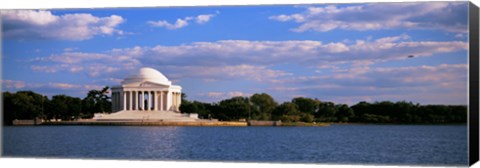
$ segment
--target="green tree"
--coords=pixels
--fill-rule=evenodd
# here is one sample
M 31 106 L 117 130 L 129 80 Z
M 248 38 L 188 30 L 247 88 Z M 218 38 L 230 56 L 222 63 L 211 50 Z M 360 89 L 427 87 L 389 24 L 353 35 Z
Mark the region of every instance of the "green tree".
M 310 113 L 308 114 L 313 114 L 317 111 L 320 101 L 309 98 L 302 97 L 299 97 L 292 99 L 292 103 L 296 104 L 301 112 Z
M 258 120 L 270 120 L 272 114 L 271 114 L 278 104 L 275 101 L 269 94 L 263 93 L 260 94 L 256 93 L 250 97 L 250 101 L 251 101 L 253 107 L 252 112 L 252 118 Z
M 191 103 L 195 105 L 197 109 L 196 113 L 198 114 L 199 118 L 207 119 L 211 119 L 212 118 L 212 114 L 210 109 L 212 105 L 208 103 L 199 102 L 197 101 L 193 101 L 195 102 Z
M 211 107 L 213 106 L 209 103 L 206 103 L 195 101 L 192 102 L 186 99 L 187 97 L 188 96 L 184 93 L 182 93 L 182 102 L 180 106 L 180 111 L 184 113 L 197 113 L 199 117 L 199 118 L 208 119 L 212 118 Z
M 220 101 L 219 106 L 221 110 L 220 114 L 218 114 L 226 120 L 236 120 L 244 118 L 248 118 L 250 114 L 251 106 L 248 98 L 239 96 L 228 99 Z
M 9 92 L 3 92 L 3 123 L 7 125 L 11 125 L 13 120 L 17 117 L 17 116 L 14 105 L 12 101 L 13 97 L 13 94 Z
M 273 114 L 272 118 L 274 119 L 272 120 L 279 120 L 279 119 L 283 121 L 296 121 L 300 120 L 300 113 L 296 104 L 289 102 L 284 102 L 275 109 L 272 114 Z
M 182 113 L 193 113 L 197 110 L 192 108 L 192 103 L 186 99 L 187 95 L 184 93 L 182 93 L 181 96 L 181 104 L 179 108 Z
M 111 109 L 112 105 L 110 99 L 108 95 L 109 87 L 107 86 L 100 90 L 90 90 L 87 95 L 82 101 L 82 110 L 85 114 L 82 115 L 85 117 L 89 117 L 87 118 L 93 117 L 93 113 L 104 112 L 111 113 Z
M 318 106 L 318 109 L 315 115 L 317 121 L 335 121 L 337 120 L 335 116 L 336 116 L 337 110 L 338 110 L 333 102 L 320 102 Z
M 196 103 L 188 102 L 190 101 L 184 101 L 186 102 L 182 102 L 180 106 L 180 111 L 183 113 L 198 113 L 198 107 Z
M 306 113 L 303 113 L 301 116 L 300 121 L 307 122 L 313 122 L 315 119 L 314 115 Z
M 69 119 L 79 119 L 81 117 L 82 107 L 82 103 L 81 99 L 77 97 L 73 97 L 67 96 L 68 116 L 72 117 Z
M 16 119 L 33 119 L 38 116 L 42 116 L 42 100 L 43 96 L 34 92 L 30 91 L 18 91 L 13 97 L 12 102 L 14 106 L 16 112 L 18 112 L 18 115 Z
M 395 103 L 394 102 L 393 108 L 395 110 L 390 113 L 394 113 L 390 115 L 393 121 L 399 123 L 413 123 L 415 118 L 416 112 L 416 107 L 413 103 L 404 101 L 400 101 Z
M 37 117 L 43 117 L 43 108 L 44 102 L 49 101 L 46 97 L 34 92 L 30 91 L 19 91 L 15 93 L 5 92 L 3 94 L 3 107 L 4 105 L 3 114 L 5 124 L 11 124 L 14 119 L 34 119 Z
M 52 119 L 60 119 L 65 120 L 69 119 L 69 117 L 68 110 L 69 110 L 68 106 L 67 102 L 68 104 L 67 96 L 63 95 L 56 95 L 51 97 L 53 98 L 51 99 L 49 107 L 50 107 L 49 114 L 51 115 Z
M 336 105 L 337 111 L 335 115 L 338 121 L 341 122 L 348 122 L 351 117 L 352 119 L 355 115 L 354 112 L 349 106 L 345 104 L 340 104 L 342 105 Z

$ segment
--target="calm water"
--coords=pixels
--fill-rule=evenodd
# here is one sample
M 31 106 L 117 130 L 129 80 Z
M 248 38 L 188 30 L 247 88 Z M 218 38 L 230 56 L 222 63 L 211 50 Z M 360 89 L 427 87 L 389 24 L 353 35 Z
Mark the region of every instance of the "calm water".
M 256 162 L 322 163 L 369 164 L 404 164 L 427 165 L 464 165 L 468 164 L 467 151 L 467 129 L 466 125 L 454 126 L 422 126 L 400 125 L 335 125 L 328 127 L 151 127 L 129 126 L 69 126 L 3 127 L 3 156 L 26 157 L 83 158 L 155 160 L 227 161 Z

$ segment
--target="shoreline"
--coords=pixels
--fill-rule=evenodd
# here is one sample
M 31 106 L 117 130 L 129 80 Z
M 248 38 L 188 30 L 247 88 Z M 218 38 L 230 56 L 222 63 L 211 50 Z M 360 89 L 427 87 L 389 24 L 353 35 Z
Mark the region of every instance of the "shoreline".
M 276 126 L 297 127 L 295 126 L 304 127 L 316 127 L 321 126 L 344 125 L 430 125 L 434 126 L 445 125 L 467 125 L 467 123 L 374 123 L 352 122 L 345 122 L 341 123 L 331 122 L 314 122 L 310 123 L 304 122 L 292 122 L 270 121 L 220 121 L 210 120 L 188 121 L 159 120 L 88 120 L 66 121 L 51 121 L 49 122 L 33 121 L 26 122 L 26 120 L 21 121 L 9 126 L 39 126 L 43 125 L 50 126 L 82 125 L 92 125 L 119 126 L 243 126 Z
M 359 122 L 341 123 L 335 123 L 333 122 L 329 124 L 336 125 L 466 125 L 469 123 L 363 123 Z
M 247 122 L 233 122 L 211 121 L 158 121 L 60 121 L 56 122 L 45 122 L 38 125 L 57 126 L 80 125 L 87 125 L 108 126 L 235 126 L 240 127 L 247 126 Z

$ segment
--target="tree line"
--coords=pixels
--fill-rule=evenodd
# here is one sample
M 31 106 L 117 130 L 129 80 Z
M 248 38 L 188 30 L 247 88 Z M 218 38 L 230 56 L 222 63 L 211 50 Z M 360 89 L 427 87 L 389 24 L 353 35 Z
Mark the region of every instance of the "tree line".
M 46 96 L 30 91 L 19 91 L 15 93 L 3 92 L 3 123 L 7 125 L 11 125 L 13 120 L 17 119 L 20 120 L 29 120 L 39 118 L 46 120 L 73 120 L 83 118 L 92 118 L 95 113 L 102 112 L 111 113 L 111 103 L 108 94 L 109 87 L 105 87 L 100 90 L 90 90 L 85 98 L 81 99 L 77 97 L 73 97 L 65 95 L 55 95 L 50 99 Z
M 179 110 L 188 113 L 198 113 L 200 118 L 214 118 L 225 121 L 236 121 L 240 119 L 253 120 L 270 120 L 288 122 L 349 122 L 372 123 L 420 124 L 466 123 L 467 119 L 467 109 L 466 105 L 422 105 L 404 101 L 393 102 L 389 101 L 383 101 L 370 103 L 363 101 L 351 106 L 344 104 L 336 104 L 332 102 L 303 97 L 298 97 L 294 98 L 290 101 L 279 104 L 269 95 L 265 93 L 257 93 L 249 97 L 234 97 L 223 100 L 217 103 L 208 103 L 187 100 L 185 95 L 182 96 L 182 103 Z
M 466 123 L 467 119 L 467 107 L 464 105 L 421 105 L 416 103 L 401 101 L 397 102 L 385 101 L 369 103 L 363 101 L 351 106 L 344 104 L 336 104 L 332 102 L 304 97 L 297 97 L 288 102 L 278 103 L 268 94 L 264 93 L 257 93 L 249 97 L 244 97 L 240 96 L 222 100 L 214 103 L 209 103 L 187 100 L 185 94 L 182 94 L 182 103 L 179 110 L 185 113 L 198 113 L 199 117 L 205 119 L 217 119 L 223 121 L 237 121 L 242 119 L 249 120 L 269 120 L 287 122 L 350 122 L 373 123 L 421 124 Z M 46 96 L 30 91 L 19 91 L 15 93 L 3 92 L 3 119 L 4 124 L 11 124 L 14 119 L 28 119 L 41 118 L 47 120 L 73 120 L 83 118 L 92 118 L 94 114 L 100 112 L 111 113 L 111 101 L 108 93 L 109 89 L 107 86 L 100 90 L 90 90 L 84 99 L 62 95 L 55 95 L 50 99 Z

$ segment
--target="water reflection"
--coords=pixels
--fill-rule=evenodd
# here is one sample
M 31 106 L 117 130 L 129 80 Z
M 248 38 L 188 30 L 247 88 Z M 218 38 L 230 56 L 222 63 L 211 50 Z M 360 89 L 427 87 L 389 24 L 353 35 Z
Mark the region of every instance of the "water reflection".
M 203 161 L 293 162 L 366 164 L 371 163 L 380 164 L 467 165 L 467 131 L 466 126 L 426 126 L 386 125 L 335 125 L 328 127 L 149 127 L 127 126 L 75 126 L 53 127 L 44 126 L 34 127 L 4 127 L 4 156 L 41 157 L 95 158 L 112 159 L 184 160 Z

